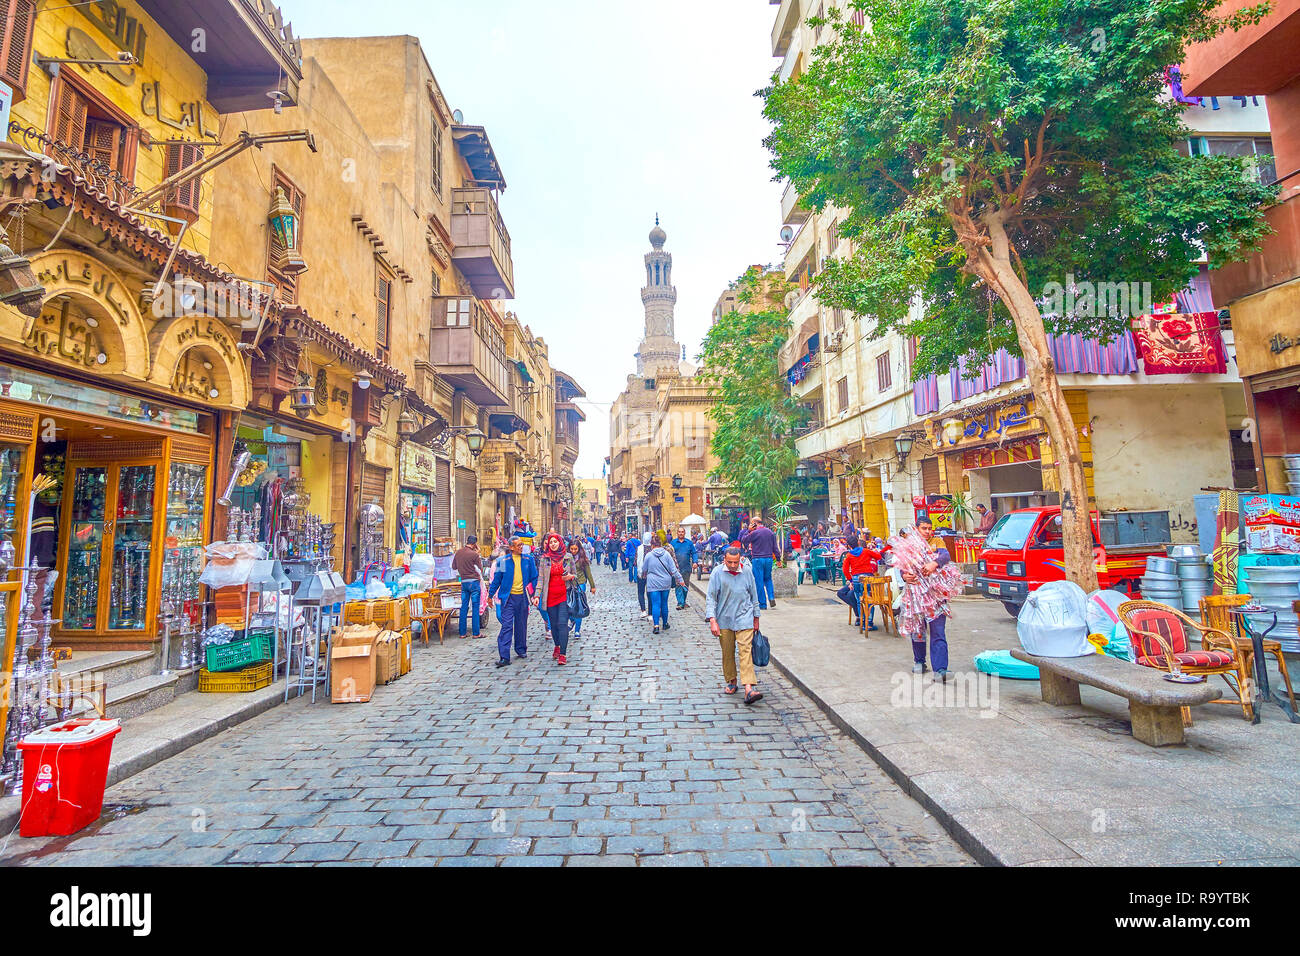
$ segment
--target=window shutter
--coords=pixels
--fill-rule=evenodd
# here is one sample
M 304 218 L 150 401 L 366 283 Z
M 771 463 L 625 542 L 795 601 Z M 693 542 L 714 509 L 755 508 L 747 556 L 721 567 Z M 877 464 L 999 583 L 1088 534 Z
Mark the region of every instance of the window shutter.
M 450 461 L 436 457 L 435 478 L 435 489 L 433 493 L 433 506 L 431 520 L 431 526 L 435 538 L 444 539 L 451 537 L 451 484 L 452 474 Z
M 0 16 L 3 20 L 3 34 L 0 38 L 0 78 L 14 89 L 13 102 L 17 103 L 25 99 L 25 90 L 32 53 L 32 45 L 36 6 L 35 0 L 0 0 Z
M 168 214 L 180 218 L 187 218 L 192 222 L 197 220 L 199 212 L 201 176 L 172 189 L 167 200 Z M 203 150 L 199 144 L 187 142 L 174 142 L 166 144 L 165 176 L 169 178 L 200 162 L 203 158 Z
M 389 320 L 391 312 L 391 284 L 377 264 L 376 294 L 377 307 L 376 341 L 380 348 L 388 348 L 389 326 Z
M 53 138 L 60 144 L 75 151 L 81 151 L 84 145 L 86 129 L 88 106 L 87 101 L 68 84 L 60 83 L 54 119 L 55 123 Z

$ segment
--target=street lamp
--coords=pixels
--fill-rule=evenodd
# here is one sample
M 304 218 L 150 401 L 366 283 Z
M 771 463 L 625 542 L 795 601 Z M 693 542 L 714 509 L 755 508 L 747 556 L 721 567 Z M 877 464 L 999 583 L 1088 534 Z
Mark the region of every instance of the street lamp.
M 535 490 L 540 491 L 543 484 L 543 478 L 542 473 L 538 472 L 533 475 L 533 485 Z
M 274 235 L 281 247 L 275 265 L 282 272 L 291 277 L 306 271 L 308 267 L 298 248 L 298 218 L 296 210 L 289 202 L 282 187 L 277 187 L 275 196 L 268 214 L 268 219 Z
M 914 439 L 912 435 L 908 433 L 903 433 L 896 437 L 894 443 L 898 465 L 902 466 L 910 454 L 914 444 Z
M 486 438 L 485 434 L 476 429 L 466 436 L 466 442 L 472 455 L 476 459 L 479 457 L 483 450 Z
M 683 480 L 679 473 L 672 476 L 671 482 L 674 489 L 680 489 L 683 484 Z

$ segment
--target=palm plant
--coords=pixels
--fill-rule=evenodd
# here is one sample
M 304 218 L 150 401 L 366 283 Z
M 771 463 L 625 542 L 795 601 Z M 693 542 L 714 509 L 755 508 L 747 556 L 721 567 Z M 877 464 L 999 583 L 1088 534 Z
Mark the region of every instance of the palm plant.
M 974 522 L 978 517 L 973 506 L 973 499 L 968 493 L 959 491 L 950 495 L 951 509 L 954 530 L 967 531 L 969 523 Z

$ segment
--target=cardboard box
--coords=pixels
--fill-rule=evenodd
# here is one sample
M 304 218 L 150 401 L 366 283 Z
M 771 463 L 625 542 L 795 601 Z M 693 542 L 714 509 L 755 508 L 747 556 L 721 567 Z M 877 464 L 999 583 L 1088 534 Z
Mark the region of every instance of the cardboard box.
M 372 602 L 352 601 L 346 604 L 344 620 L 349 624 L 366 624 L 372 621 Z
M 408 627 L 401 631 L 400 648 L 400 672 L 403 677 L 412 670 L 412 636 L 411 629 Z
M 400 677 L 400 636 L 394 631 L 385 631 L 379 635 L 374 645 L 376 665 L 376 682 L 381 685 L 390 683 Z
M 399 633 L 410 626 L 410 616 L 409 603 L 407 599 L 393 599 L 390 618 L 386 623 L 389 628 Z
M 1277 554 L 1300 555 L 1300 528 L 1276 524 L 1247 524 L 1247 546 L 1249 552 L 1262 554 Z
M 1300 497 L 1271 494 L 1241 495 L 1239 506 L 1241 522 L 1249 526 L 1260 525 L 1280 525 L 1300 529 Z
M 376 656 L 374 643 L 336 644 L 331 651 L 331 699 L 333 703 L 353 703 L 368 702 L 372 697 L 376 681 Z
M 352 646 L 373 644 L 381 632 L 381 628 L 375 624 L 350 624 L 336 629 L 332 642 L 334 646 Z

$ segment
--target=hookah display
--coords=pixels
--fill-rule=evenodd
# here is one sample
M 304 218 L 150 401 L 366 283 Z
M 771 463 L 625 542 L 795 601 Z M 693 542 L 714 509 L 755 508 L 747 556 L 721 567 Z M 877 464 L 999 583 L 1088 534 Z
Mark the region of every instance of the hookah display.
M 207 482 L 206 465 L 175 463 L 171 466 L 168 495 L 166 536 L 169 546 L 165 553 L 162 576 L 160 603 L 160 618 L 166 643 L 164 670 L 169 669 L 173 634 L 179 629 L 179 653 L 177 665 L 183 669 L 194 666 L 197 660 L 202 608 L 199 598 L 199 577 L 202 571 L 204 500 Z
M 228 522 L 226 540 L 230 542 L 256 542 L 260 539 L 261 504 L 255 504 L 252 509 L 247 509 L 232 507 L 228 509 Z
M 21 793 L 21 762 L 17 743 L 29 734 L 47 725 L 51 719 L 47 704 L 52 695 L 54 666 L 50 652 L 50 631 L 57 622 L 41 611 L 46 591 L 52 587 L 58 575 L 55 570 L 30 567 L 19 569 L 26 573 L 24 595 L 12 664 L 11 701 L 3 748 L 4 754 L 0 768 L 1 792 L 13 795 Z

